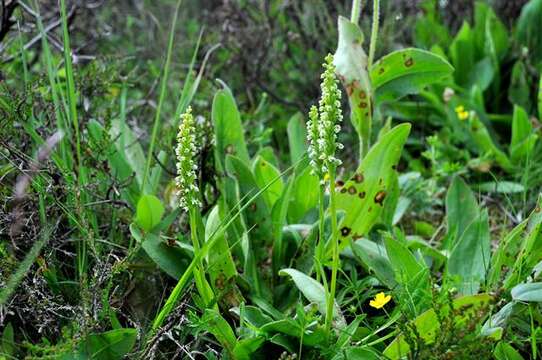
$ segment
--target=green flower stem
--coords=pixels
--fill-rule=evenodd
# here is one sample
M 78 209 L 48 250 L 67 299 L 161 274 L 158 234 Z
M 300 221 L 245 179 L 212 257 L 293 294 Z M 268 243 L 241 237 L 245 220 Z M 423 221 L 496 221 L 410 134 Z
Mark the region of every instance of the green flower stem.
M 318 238 L 318 242 L 316 250 L 316 264 L 315 264 L 317 280 L 319 281 L 321 276 L 325 279 L 325 277 L 321 270 L 323 262 L 325 249 L 325 237 L 324 233 L 325 215 L 325 203 L 324 205 L 325 197 L 325 187 L 319 184 L 319 221 Z
M 339 266 L 339 247 L 337 233 L 338 233 L 336 204 L 335 181 L 336 174 L 335 173 L 336 168 L 334 164 L 329 168 L 330 181 L 329 179 L 330 187 L 330 205 L 329 207 L 331 219 L 331 235 L 332 257 L 332 271 L 330 287 L 327 303 L 326 317 L 325 321 L 326 333 L 330 336 L 332 321 L 333 321 L 334 305 L 337 281 L 337 274 Z
M 358 24 L 361 13 L 361 0 L 353 0 L 352 4 L 351 21 L 353 23 Z
M 202 260 L 200 256 L 200 249 L 201 249 L 198 237 L 198 221 L 199 213 L 195 208 L 190 208 L 189 211 L 190 224 L 190 228 L 191 238 L 194 250 L 194 257 L 199 258 L 198 262 L 196 264 L 196 268 L 194 272 L 194 277 L 196 284 L 197 289 L 206 305 L 210 305 L 214 297 L 211 289 L 209 285 L 206 280 L 204 270 L 203 264 Z
M 379 29 L 380 4 L 380 0 L 373 0 L 373 19 L 371 35 L 369 54 L 368 63 L 368 68 L 370 69 L 373 63 L 378 35 Z

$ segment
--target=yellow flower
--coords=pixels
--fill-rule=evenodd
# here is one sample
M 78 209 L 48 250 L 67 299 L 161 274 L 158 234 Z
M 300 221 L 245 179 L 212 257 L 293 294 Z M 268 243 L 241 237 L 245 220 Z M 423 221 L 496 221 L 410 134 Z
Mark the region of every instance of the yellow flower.
M 469 112 L 465 111 L 463 111 L 457 114 L 460 120 L 465 120 L 469 118 Z
M 391 299 L 391 295 L 387 295 L 383 292 L 379 292 L 375 297 L 373 301 L 372 299 L 369 304 L 372 307 L 379 309 L 385 306 Z
M 464 106 L 460 105 L 455 108 L 455 110 L 456 114 L 460 120 L 465 120 L 469 118 L 469 112 L 465 110 Z
M 329 181 L 330 177 L 329 173 L 325 173 L 324 177 L 324 181 Z
M 455 112 L 459 114 L 460 113 L 465 111 L 465 110 L 464 106 L 460 105 L 461 106 L 457 106 L 455 109 Z

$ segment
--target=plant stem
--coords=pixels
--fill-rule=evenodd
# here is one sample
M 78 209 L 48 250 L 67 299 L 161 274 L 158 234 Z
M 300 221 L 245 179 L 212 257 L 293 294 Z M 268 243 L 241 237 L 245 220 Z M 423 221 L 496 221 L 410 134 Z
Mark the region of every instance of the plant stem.
M 196 269 L 194 272 L 194 278 L 199 292 L 206 306 L 210 304 L 213 300 L 213 296 L 212 291 L 209 286 L 205 278 L 205 274 L 203 268 L 203 263 L 200 254 L 200 249 L 201 249 L 198 236 L 198 218 L 199 214 L 196 209 L 190 209 L 189 212 L 190 224 L 190 228 L 191 238 L 194 250 L 194 257 L 200 258 L 196 264 Z
M 327 301 L 326 317 L 325 322 L 326 332 L 328 336 L 330 335 L 333 318 L 336 288 L 337 275 L 339 264 L 339 247 L 337 235 L 337 226 L 335 188 L 335 165 L 331 166 L 329 171 L 330 177 L 329 184 L 330 182 L 330 201 L 331 231 L 332 259 L 332 273 L 329 293 Z
M 318 242 L 316 250 L 316 262 L 315 266 L 316 270 L 317 281 L 319 281 L 321 276 L 323 277 L 324 275 L 320 270 L 323 263 L 323 259 L 325 250 L 325 237 L 324 233 L 325 215 L 325 203 L 324 205 L 325 197 L 325 187 L 319 184 L 319 223 L 318 238 Z
M 373 0 L 373 19 L 371 35 L 370 44 L 368 64 L 368 68 L 371 68 L 374 60 L 375 51 L 377 39 L 378 38 L 379 26 L 380 4 L 380 0 Z
M 361 13 L 361 0 L 353 0 L 352 5 L 351 18 L 351 22 L 357 24 L 358 24 Z

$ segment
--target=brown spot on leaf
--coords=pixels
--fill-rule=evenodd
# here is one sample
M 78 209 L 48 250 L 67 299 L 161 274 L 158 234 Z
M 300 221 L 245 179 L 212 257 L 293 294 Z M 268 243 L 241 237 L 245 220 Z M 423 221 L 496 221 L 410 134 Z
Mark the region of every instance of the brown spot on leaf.
M 340 229 L 341 235 L 344 237 L 348 236 L 350 234 L 351 230 L 350 228 L 345 226 Z
M 368 212 L 371 212 L 372 211 L 372 207 L 369 207 L 368 210 Z
M 364 199 L 366 195 L 366 192 L 364 191 L 361 192 L 357 195 L 362 199 Z
M 343 187 L 345 184 L 343 181 L 339 180 L 337 180 L 336 183 L 336 187 Z
M 348 188 L 348 193 L 352 195 L 353 195 L 357 192 L 356 188 L 352 185 Z
M 342 188 L 340 192 L 344 194 L 345 192 L 346 194 L 347 190 L 346 188 Z
M 404 64 L 406 67 L 410 67 L 413 66 L 414 62 L 413 58 L 411 57 L 407 59 L 406 60 Z
M 378 74 L 381 75 L 385 72 L 385 69 L 384 68 L 380 68 Z
M 252 203 L 250 206 L 251 211 L 256 211 L 257 209 L 257 205 L 256 203 Z
M 365 99 L 367 96 L 366 92 L 362 90 L 359 95 L 360 99 Z
M 353 88 L 353 84 L 349 84 L 345 86 L 347 94 L 350 97 L 351 96 L 354 90 Z
M 353 179 L 357 184 L 358 182 L 358 184 L 363 182 L 364 181 L 364 177 L 363 174 L 359 173 L 358 173 L 354 175 Z
M 385 191 L 380 191 L 375 195 L 374 202 L 377 204 L 381 204 L 379 205 L 383 206 L 383 202 L 386 196 L 387 195 Z
M 367 108 L 368 104 L 367 102 L 360 102 L 359 107 L 362 108 Z

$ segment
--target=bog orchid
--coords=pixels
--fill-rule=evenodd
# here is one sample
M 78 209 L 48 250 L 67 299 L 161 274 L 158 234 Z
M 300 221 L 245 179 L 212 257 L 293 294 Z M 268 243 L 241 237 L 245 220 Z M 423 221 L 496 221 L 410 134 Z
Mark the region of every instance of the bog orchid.
M 185 112 L 181 117 L 177 139 L 176 155 L 177 159 L 177 176 L 175 180 L 179 199 L 179 206 L 187 212 L 192 208 L 197 208 L 201 206 L 201 202 L 199 196 L 199 189 L 197 183 L 197 173 L 198 167 L 195 160 L 197 149 L 196 144 L 195 123 L 190 106 Z

